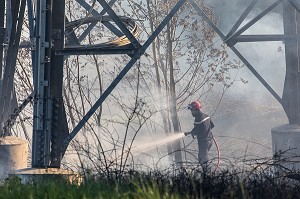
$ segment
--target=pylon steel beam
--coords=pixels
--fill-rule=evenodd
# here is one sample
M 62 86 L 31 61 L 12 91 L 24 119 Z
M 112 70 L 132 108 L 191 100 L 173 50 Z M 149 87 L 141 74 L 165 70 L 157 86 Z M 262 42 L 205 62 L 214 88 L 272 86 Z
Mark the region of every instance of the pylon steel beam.
M 67 148 L 69 143 L 80 130 L 96 110 L 102 103 L 140 57 L 179 9 L 183 5 L 186 0 L 180 0 L 145 43 L 142 47 L 135 37 L 136 27 L 131 32 L 119 16 L 117 16 L 110 6 L 114 4 L 117 0 L 112 0 L 108 3 L 104 0 L 98 0 L 103 9 L 99 14 L 97 12 L 80 0 L 76 0 L 91 11 L 94 16 L 100 17 L 106 12 L 119 28 L 114 27 L 107 21 L 102 21 L 110 30 L 118 36 L 125 36 L 129 41 L 122 41 L 121 46 L 113 48 L 119 43 L 112 42 L 108 46 L 102 45 L 86 46 L 78 45 L 86 34 L 85 32 L 78 38 L 73 33 L 72 25 L 64 31 L 65 25 L 64 7 L 61 0 L 40 0 L 37 5 L 35 30 L 36 34 L 35 60 L 36 68 L 34 101 L 35 105 L 34 114 L 34 120 L 33 143 L 32 167 L 60 167 L 62 157 Z M 62 101 L 63 56 L 68 55 L 80 55 L 82 54 L 129 54 L 132 58 L 103 94 L 100 97 L 71 133 L 68 134 L 65 112 Z M 64 32 L 70 36 L 71 45 L 77 44 L 73 47 L 64 47 Z M 86 32 L 90 31 L 94 22 L 92 22 Z M 70 24 L 75 22 L 67 22 Z
M 229 45 L 230 48 L 236 55 L 247 67 L 255 76 L 265 87 L 275 98 L 281 104 L 282 104 L 282 100 L 281 98 L 274 90 L 265 80 L 255 69 L 250 63 L 233 45 Z M 213 22 L 205 13 L 193 0 L 189 0 L 189 1 L 200 16 L 204 17 L 203 18 L 209 25 L 221 38 L 224 42 L 228 41 L 226 38 L 226 37 L 222 32 Z
M 5 0 L 0 0 L 0 77 L 2 77 L 3 58 L 4 41 L 5 31 L 4 23 L 5 9 Z
M 286 113 L 289 120 L 290 124 L 300 124 L 300 64 L 300 43 L 299 39 L 289 38 L 284 41 L 285 43 L 286 68 L 286 73 L 283 92 L 283 107 Z M 292 4 L 289 3 L 289 1 L 284 1 L 283 4 L 284 35 L 300 35 L 300 14 L 298 10 L 294 9 Z
M 111 16 L 113 20 L 121 30 L 131 42 L 132 44 L 135 48 L 139 48 L 141 46 L 139 42 L 137 40 L 127 28 L 115 13 L 107 3 L 105 0 L 97 0 L 106 11 L 109 15 L 110 16 Z
M 300 12 L 300 2 L 296 0 L 288 0 L 295 9 L 299 12 Z
M 65 1 L 59 0 L 52 0 L 52 33 L 51 31 L 52 37 L 51 60 L 50 79 L 50 90 L 52 111 L 51 130 L 51 142 L 50 167 L 60 167 L 62 158 L 64 154 L 62 151 L 62 144 L 64 140 L 69 133 L 67 120 L 64 105 L 62 93 L 63 85 L 64 55 L 57 55 L 54 51 L 64 49 L 65 45 Z
M 245 19 L 256 4 L 259 1 L 257 0 L 253 0 L 249 6 L 247 7 L 243 13 L 236 22 L 233 26 L 229 32 L 226 36 L 226 38 L 230 38 L 228 37 L 232 36 L 233 33 L 236 32 L 236 31 Z
M 300 124 L 300 93 L 299 89 L 300 85 L 300 44 L 299 40 L 300 36 L 300 15 L 299 10 L 300 4 L 294 0 L 278 0 L 251 20 L 245 25 L 238 30 L 238 28 L 249 13 L 256 3 L 256 0 L 251 3 L 226 36 L 222 32 L 213 22 L 212 20 L 207 17 L 205 13 L 193 0 L 189 0 L 195 9 L 211 27 L 231 49 L 249 69 L 256 77 L 277 100 L 283 107 L 289 120 L 289 124 Z M 264 42 L 266 41 L 284 41 L 285 45 L 286 69 L 286 74 L 282 98 L 278 95 L 268 83 L 264 79 L 234 46 L 239 42 Z M 283 13 L 284 35 L 240 35 L 251 27 L 264 16 L 281 3 L 283 6 Z
M 239 36 L 248 29 L 261 19 L 263 17 L 271 11 L 280 4 L 283 0 L 278 0 L 270 6 L 265 10 L 263 11 L 255 17 L 242 27 L 229 37 L 229 38 L 225 41 L 230 43 L 230 40 L 235 38 Z
M 145 43 L 139 48 L 138 48 L 136 52 L 132 58 L 129 62 L 123 69 L 109 86 L 95 103 L 92 107 L 73 130 L 67 137 L 64 142 L 63 146 L 63 150 L 66 150 L 70 142 L 78 133 L 88 120 L 95 112 L 101 105 L 113 90 L 127 73 L 140 57 L 140 56 L 144 54 L 146 50 L 171 19 L 182 6 L 185 2 L 187 0 L 179 0 L 177 3 L 156 29 L 151 35 Z
M 76 0 L 81 6 L 90 11 L 94 18 L 89 18 L 90 22 L 87 29 L 78 37 L 74 34 L 73 26 L 65 26 L 76 22 L 69 22 L 64 12 L 65 6 L 65 0 L 42 0 L 36 1 L 35 13 L 31 0 L 12 0 L 11 12 L 13 16 L 11 21 L 7 20 L 8 31 L 4 26 L 5 0 L 0 0 L 0 60 L 2 65 L 5 38 L 3 32 L 9 33 L 8 38 L 7 59 L 4 66 L 13 66 L 7 72 L 4 82 L 7 86 L 2 89 L 5 93 L 13 90 L 13 76 L 15 68 L 15 62 L 20 39 L 21 31 L 20 27 L 24 18 L 25 1 L 27 1 L 30 30 L 30 37 L 34 42 L 32 58 L 34 86 L 34 112 L 32 154 L 32 167 L 60 167 L 62 158 L 70 142 L 110 94 L 162 30 L 187 0 L 179 0 L 169 13 L 144 44 L 140 44 L 135 37 L 134 29 L 129 31 L 130 24 L 125 24 L 121 17 L 117 16 L 111 7 L 117 0 L 112 0 L 107 3 L 105 0 L 96 0 L 104 9 L 99 13 L 83 0 Z M 299 122 L 300 96 L 297 91 L 296 97 L 291 94 L 298 88 L 300 66 L 294 63 L 300 63 L 298 54 L 293 56 L 292 52 L 300 52 L 298 48 L 299 28 L 294 28 L 298 26 L 299 12 L 299 3 L 293 0 L 277 0 L 265 10 L 239 29 L 244 20 L 259 0 L 253 0 L 230 30 L 226 37 L 206 15 L 204 11 L 192 0 L 188 1 L 203 18 L 241 60 L 274 97 L 282 104 L 289 118 L 290 123 Z M 64 56 L 75 55 L 85 55 L 87 54 L 127 54 L 132 58 L 103 93 L 88 112 L 79 122 L 69 135 L 67 124 L 66 115 L 62 97 L 63 73 Z M 236 48 L 235 44 L 239 42 L 259 42 L 261 41 L 282 41 L 286 42 L 287 71 L 283 100 Z M 282 2 L 284 6 L 284 15 L 285 31 L 283 35 L 242 35 L 245 31 Z M 106 12 L 118 27 L 115 27 L 109 20 L 101 21 L 110 31 L 119 37 L 124 37 L 128 40 L 120 46 L 113 43 L 108 46 L 103 45 L 85 46 L 79 44 L 98 22 L 96 18 L 103 17 Z M 6 99 L 1 94 L 0 99 L 0 106 L 4 104 Z M 65 36 L 69 39 L 67 44 L 64 40 Z M 291 110 L 293 106 L 297 106 L 296 110 Z M 298 71 L 295 77 L 294 71 Z
M 79 4 L 87 10 L 90 10 L 92 14 L 92 15 L 97 16 L 101 16 L 105 14 L 106 12 L 106 10 L 104 8 L 99 14 L 96 10 L 92 9 L 92 7 L 83 0 L 76 0 Z M 119 37 L 123 35 L 124 34 L 109 22 L 103 22 L 103 26 L 104 25 L 117 36 L 119 36 Z M 88 34 L 96 24 L 96 22 L 92 23 L 88 26 L 88 28 L 78 37 L 79 41 L 82 41 Z M 113 4 L 118 0 L 111 0 L 108 4 L 109 6 L 113 6 Z
M 98 55 L 119 54 L 124 54 L 131 55 L 135 54 L 135 50 L 132 48 L 121 47 L 117 48 L 112 48 L 108 49 L 106 48 L 88 47 L 88 46 L 83 48 L 79 47 L 75 48 L 69 47 L 61 50 L 57 50 L 55 51 L 56 55 L 64 55 L 68 56 L 73 55 L 89 55 L 93 54 Z
M 36 75 L 34 81 L 34 104 L 33 127 L 32 154 L 32 167 L 35 168 L 44 167 L 48 167 L 50 162 L 50 146 L 52 126 L 51 124 L 52 118 L 52 105 L 50 89 L 51 83 L 50 84 L 51 53 L 52 37 L 51 39 L 52 27 L 52 0 L 41 0 L 37 1 L 36 8 L 35 40 L 35 65 Z

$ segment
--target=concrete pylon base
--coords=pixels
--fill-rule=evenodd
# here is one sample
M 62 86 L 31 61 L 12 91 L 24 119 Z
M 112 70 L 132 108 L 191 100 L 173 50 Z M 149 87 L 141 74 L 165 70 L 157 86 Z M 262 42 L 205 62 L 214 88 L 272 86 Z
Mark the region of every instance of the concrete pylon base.
M 65 181 L 69 183 L 76 184 L 80 185 L 82 182 L 82 178 L 78 173 L 68 170 L 66 170 L 58 168 L 26 168 L 28 169 L 24 169 L 18 170 L 10 174 L 10 177 L 16 177 L 20 178 L 22 183 L 28 183 L 43 182 L 47 182 L 50 180 L 54 180 Z
M 28 160 L 28 145 L 27 140 L 12 136 L 7 136 L 3 137 L 0 137 L 0 180 L 2 180 L 7 177 L 9 173 L 15 170 L 27 168 Z
M 280 165 L 287 169 L 292 170 L 300 170 L 300 125 L 295 125 L 288 124 L 276 127 L 271 130 L 272 136 L 272 148 L 274 156 L 275 159 L 281 161 Z

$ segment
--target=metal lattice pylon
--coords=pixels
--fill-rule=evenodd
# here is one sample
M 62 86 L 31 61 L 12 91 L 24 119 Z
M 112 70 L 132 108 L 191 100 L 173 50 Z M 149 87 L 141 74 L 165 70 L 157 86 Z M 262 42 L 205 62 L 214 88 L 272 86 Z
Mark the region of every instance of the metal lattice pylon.
M 38 0 L 33 3 L 31 0 L 14 0 L 8 1 L 0 0 L 0 73 L 2 78 L 0 99 L 1 125 L 3 135 L 10 135 L 9 128 L 13 119 L 32 98 L 34 99 L 34 106 L 32 148 L 32 167 L 60 167 L 62 158 L 70 142 L 109 95 L 112 91 L 145 51 L 184 3 L 190 3 L 198 13 L 215 31 L 267 89 L 283 106 L 288 116 L 290 123 L 299 123 L 300 118 L 299 93 L 299 55 L 292 52 L 299 52 L 299 33 L 298 22 L 300 6 L 296 0 L 277 0 L 265 10 L 241 27 L 242 23 L 259 0 L 253 0 L 233 26 L 227 35 L 223 34 L 195 1 L 191 0 L 179 0 L 157 28 L 149 37 L 144 44 L 140 44 L 136 37 L 138 33 L 138 29 L 134 21 L 128 18 L 118 16 L 111 7 L 117 0 L 112 0 L 107 3 L 105 0 L 97 0 L 103 9 L 99 13 L 83 0 L 76 1 L 87 10 L 91 10 L 92 16 L 75 21 L 68 21 L 65 15 L 65 0 Z M 88 54 L 126 54 L 130 56 L 130 60 L 77 125 L 70 133 L 67 124 L 65 109 L 63 104 L 62 89 L 64 55 L 85 55 Z M 239 42 L 265 42 L 267 41 L 284 41 L 286 46 L 286 57 L 287 69 L 283 96 L 282 99 L 234 46 Z M 32 56 L 34 91 L 12 116 L 5 114 L 13 111 L 16 105 L 12 103 L 15 98 L 13 80 L 26 3 L 27 5 L 30 36 L 32 43 Z M 273 9 L 282 3 L 284 14 L 284 35 L 242 35 L 245 31 Z M 104 25 L 119 38 L 110 42 L 92 46 L 83 46 L 79 44 L 100 20 Z M 87 29 L 79 37 L 74 34 L 73 27 L 85 23 L 89 24 Z M 68 45 L 64 39 L 67 34 Z M 4 22 L 6 13 L 6 24 Z M 4 72 L 2 76 L 2 66 Z
M 299 72 L 300 64 L 299 44 L 300 32 L 299 26 L 300 14 L 300 5 L 298 1 L 294 0 L 277 0 L 272 3 L 264 10 L 244 25 L 240 27 L 243 22 L 253 8 L 257 4 L 258 0 L 253 0 L 233 26 L 227 35 L 223 34 L 221 30 L 206 16 L 204 11 L 192 0 L 189 1 L 197 11 L 207 22 L 223 40 L 248 68 L 283 107 L 287 115 L 290 124 L 300 124 L 300 94 L 299 90 L 300 82 L 300 76 Z M 255 69 L 250 63 L 239 51 L 234 45 L 240 42 L 271 42 L 274 41 L 283 41 L 285 44 L 286 70 L 286 74 L 283 93 L 282 99 L 274 90 Z M 283 9 L 283 16 L 284 34 L 243 35 L 244 32 L 279 5 L 282 5 Z
M 107 97 L 154 40 L 157 36 L 185 2 L 185 0 L 179 0 L 174 7 L 148 39 L 142 46 L 136 38 L 138 32 L 138 28 L 134 21 L 128 18 L 118 16 L 111 7 L 117 0 L 112 0 L 107 3 L 105 0 L 96 0 L 102 6 L 103 10 L 99 13 L 83 0 L 76 0 L 80 5 L 91 12 L 93 16 L 79 20 L 70 22 L 65 18 L 65 1 L 61 0 L 39 0 L 34 3 L 29 0 L 18 0 L 6 3 L 17 9 L 13 12 L 20 16 L 12 18 L 19 20 L 24 20 L 23 12 L 27 1 L 31 38 L 34 44 L 32 58 L 34 86 L 34 93 L 30 95 L 30 100 L 33 96 L 34 104 L 32 150 L 32 167 L 60 167 L 62 158 L 70 142 Z M 127 54 L 132 58 L 128 63 L 112 82 L 83 118 L 79 122 L 75 128 L 69 133 L 67 125 L 66 115 L 63 103 L 62 92 L 63 68 L 64 56 L 73 55 L 85 55 L 88 54 Z M 80 43 L 85 37 L 100 20 L 105 26 L 119 38 L 112 41 L 97 45 L 82 46 Z M 88 27 L 78 38 L 74 33 L 73 28 L 79 24 L 84 24 L 89 23 Z M 0 11 L 1 22 L 4 21 L 5 6 L 1 6 Z M 8 91 L 13 91 L 12 87 L 13 75 L 5 83 L 9 84 Z M 12 28 L 11 30 L 15 36 L 20 36 L 21 32 Z M 17 24 L 21 25 L 22 23 L 14 20 L 11 27 L 18 27 Z M 17 50 L 20 46 L 15 44 L 14 48 L 10 47 L 6 51 Z M 4 23 L 0 23 L 0 33 L 4 32 Z M 65 42 L 65 35 L 68 35 L 69 47 Z M 1 5 L 5 5 L 5 1 L 1 0 Z M 1 45 L 1 52 L 3 52 L 3 45 Z M 19 41 L 10 41 L 19 44 Z M 117 27 L 112 25 L 111 20 Z M 5 121 L 8 118 L 1 118 Z M 6 42 L 0 40 L 2 44 Z M 5 131 L 4 134 L 9 135 Z

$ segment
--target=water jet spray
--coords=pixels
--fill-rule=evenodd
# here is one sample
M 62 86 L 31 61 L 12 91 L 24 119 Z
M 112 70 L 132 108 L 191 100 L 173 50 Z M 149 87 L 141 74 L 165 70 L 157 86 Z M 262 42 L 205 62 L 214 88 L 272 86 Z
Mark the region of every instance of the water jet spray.
M 181 132 L 170 136 L 168 136 L 162 139 L 152 142 L 146 141 L 148 142 L 141 142 L 136 145 L 131 149 L 131 153 L 134 155 L 137 155 L 155 148 L 169 143 L 179 139 L 185 136 L 183 132 Z

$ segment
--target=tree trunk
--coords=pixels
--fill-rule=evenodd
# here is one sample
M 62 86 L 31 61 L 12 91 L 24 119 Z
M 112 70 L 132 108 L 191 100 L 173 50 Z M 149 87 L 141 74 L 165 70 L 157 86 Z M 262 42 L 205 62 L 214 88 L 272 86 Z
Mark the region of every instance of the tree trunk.
M 176 93 L 174 77 L 173 55 L 172 44 L 171 35 L 170 26 L 168 23 L 167 28 L 167 41 L 168 45 L 167 50 L 169 60 L 170 76 L 170 110 L 172 122 L 174 130 L 174 133 L 180 133 L 181 131 L 180 129 L 178 116 L 177 112 Z M 178 167 L 182 167 L 182 162 L 181 145 L 180 140 L 176 140 L 174 143 L 175 160 L 176 164 Z
M 156 49 L 155 44 L 156 46 L 156 42 L 155 40 L 152 44 L 152 48 L 154 61 L 154 65 L 156 74 L 157 87 L 158 91 L 159 99 L 163 99 L 161 82 L 158 65 Z M 165 100 L 159 100 L 160 113 L 163 121 L 164 130 L 166 135 L 167 136 L 171 135 L 168 127 L 167 116 L 164 110 L 163 109 L 163 101 Z M 151 32 L 154 32 L 154 25 L 152 17 L 150 11 L 151 10 L 150 8 L 149 1 L 147 1 L 148 13 L 150 24 Z M 171 154 L 172 150 L 172 148 L 170 144 L 169 143 L 167 144 L 168 154 Z

